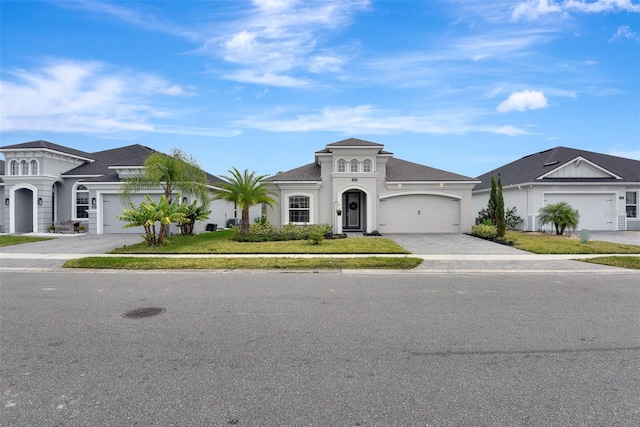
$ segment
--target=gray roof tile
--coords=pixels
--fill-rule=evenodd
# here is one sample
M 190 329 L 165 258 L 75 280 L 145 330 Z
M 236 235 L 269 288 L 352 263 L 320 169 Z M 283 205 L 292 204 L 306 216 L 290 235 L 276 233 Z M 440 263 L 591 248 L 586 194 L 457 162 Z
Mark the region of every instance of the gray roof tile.
M 578 179 L 556 178 L 545 178 L 543 182 L 596 182 L 600 183 L 611 182 L 640 182 L 640 161 L 588 151 L 559 146 L 548 150 L 529 155 L 477 177 L 482 182 L 476 186 L 473 191 L 491 188 L 491 173 L 496 180 L 500 173 L 503 186 L 516 185 L 526 183 L 535 182 L 537 178 L 573 160 L 579 156 L 621 177 L 622 180 L 611 178 L 584 178 Z
M 79 150 L 63 146 L 57 144 L 42 140 L 37 140 L 39 141 L 34 141 L 22 143 L 0 147 L 0 151 L 4 150 L 23 149 L 48 149 L 84 158 L 93 159 L 92 154 Z

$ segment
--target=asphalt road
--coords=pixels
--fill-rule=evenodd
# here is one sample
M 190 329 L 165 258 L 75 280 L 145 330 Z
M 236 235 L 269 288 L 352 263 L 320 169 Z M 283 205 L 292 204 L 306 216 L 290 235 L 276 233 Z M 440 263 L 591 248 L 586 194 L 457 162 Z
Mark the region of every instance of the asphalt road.
M 436 425 L 440 426 L 521 425 L 640 425 L 640 286 L 637 275 L 554 274 L 550 275 L 378 275 L 323 273 L 157 273 L 52 271 L 48 272 L 2 272 L 0 288 L 1 426 L 239 425 L 244 426 L 273 425 Z M 142 307 L 163 307 L 166 312 L 144 319 L 124 319 L 123 312 Z

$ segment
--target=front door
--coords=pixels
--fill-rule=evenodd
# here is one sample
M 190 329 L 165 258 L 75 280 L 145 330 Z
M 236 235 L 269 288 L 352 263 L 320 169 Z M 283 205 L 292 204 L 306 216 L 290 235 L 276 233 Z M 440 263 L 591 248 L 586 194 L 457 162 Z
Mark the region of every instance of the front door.
M 357 192 L 346 192 L 343 197 L 344 216 L 343 219 L 343 229 L 350 230 L 361 230 L 361 193 Z

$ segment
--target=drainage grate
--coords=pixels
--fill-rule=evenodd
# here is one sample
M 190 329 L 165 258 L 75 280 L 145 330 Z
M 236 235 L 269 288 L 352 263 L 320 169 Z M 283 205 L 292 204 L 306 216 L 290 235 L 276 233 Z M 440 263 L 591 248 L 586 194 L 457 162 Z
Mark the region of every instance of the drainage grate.
M 144 308 L 139 308 L 128 311 L 122 314 L 123 317 L 128 318 L 146 318 L 158 315 L 162 313 L 166 310 L 165 308 L 155 307 L 148 307 Z

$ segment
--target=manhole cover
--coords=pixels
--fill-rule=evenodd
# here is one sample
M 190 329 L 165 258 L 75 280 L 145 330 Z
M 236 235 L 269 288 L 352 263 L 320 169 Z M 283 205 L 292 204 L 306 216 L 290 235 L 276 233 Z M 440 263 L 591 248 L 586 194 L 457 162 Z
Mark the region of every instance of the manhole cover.
M 128 318 L 145 318 L 155 316 L 160 314 L 164 312 L 166 308 L 154 307 L 148 307 L 144 308 L 139 308 L 128 311 L 122 314 L 123 317 Z

